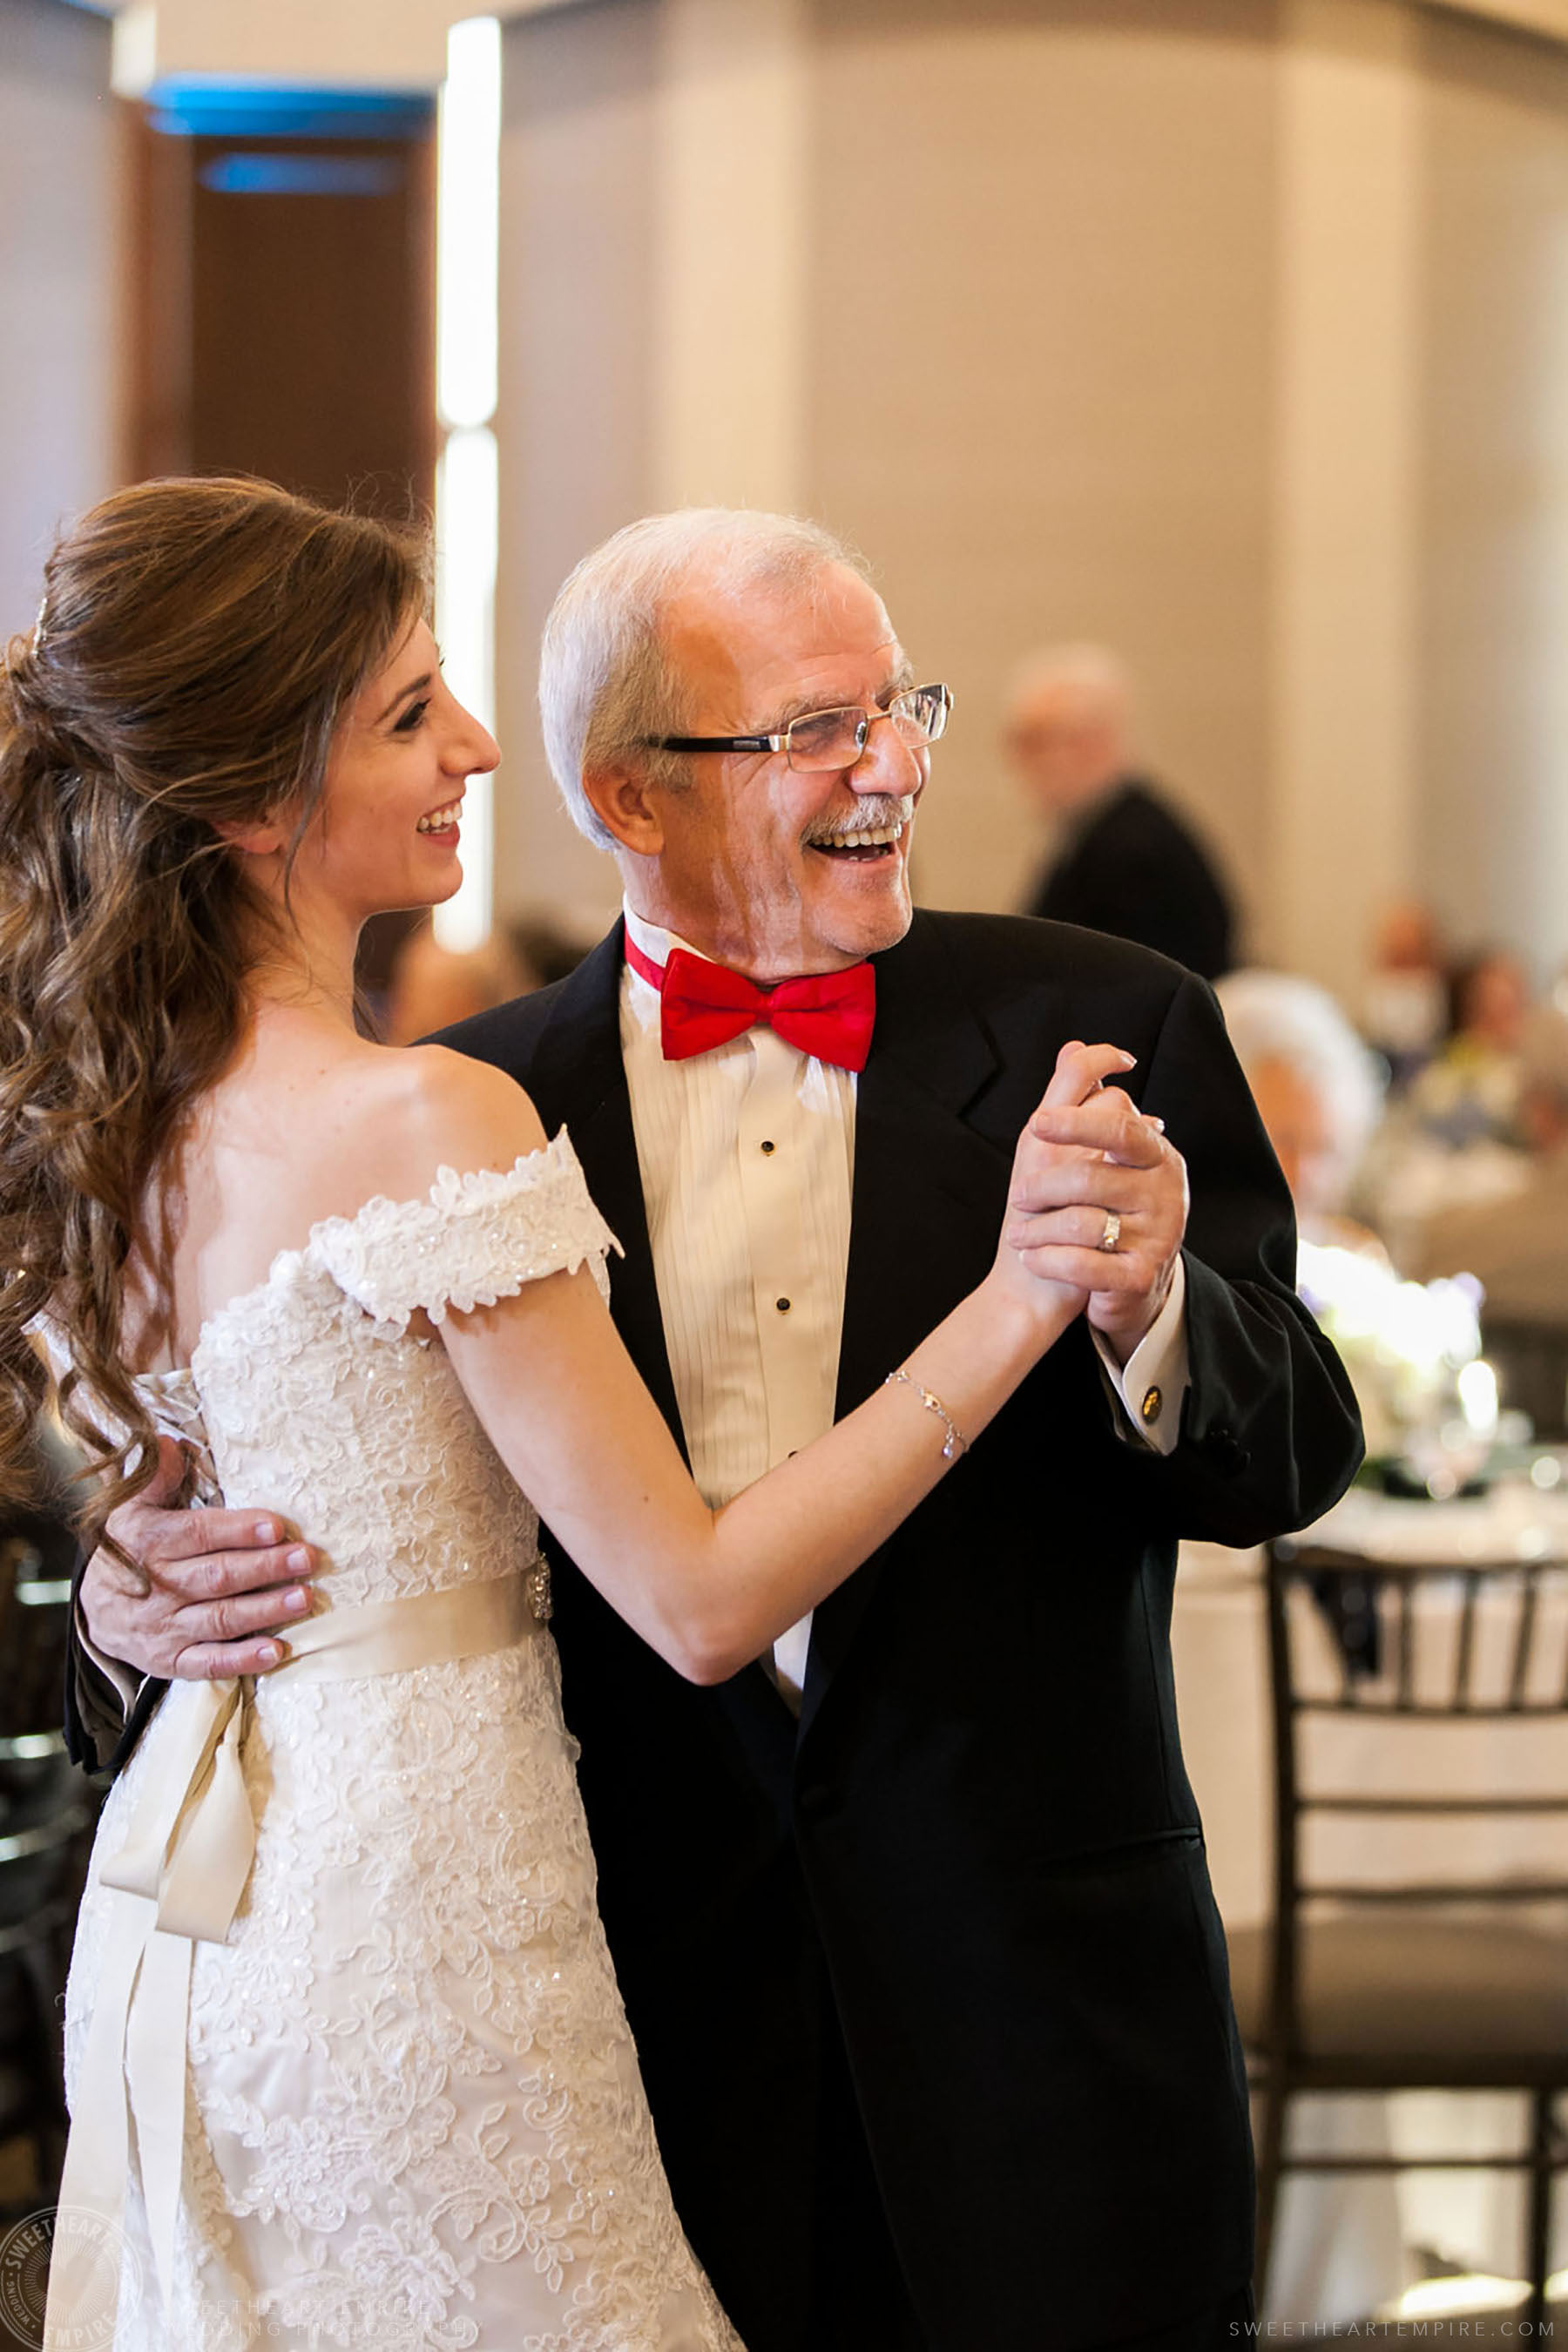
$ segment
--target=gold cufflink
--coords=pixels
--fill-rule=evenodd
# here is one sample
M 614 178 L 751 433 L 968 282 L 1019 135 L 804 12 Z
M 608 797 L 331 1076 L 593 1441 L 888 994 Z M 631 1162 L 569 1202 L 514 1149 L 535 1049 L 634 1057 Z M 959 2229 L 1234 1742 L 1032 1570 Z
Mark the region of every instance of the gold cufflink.
M 1144 1394 L 1141 1407 L 1141 1417 L 1145 1424 L 1152 1424 L 1157 1421 L 1163 1408 L 1163 1395 L 1159 1386 L 1151 1386 Z

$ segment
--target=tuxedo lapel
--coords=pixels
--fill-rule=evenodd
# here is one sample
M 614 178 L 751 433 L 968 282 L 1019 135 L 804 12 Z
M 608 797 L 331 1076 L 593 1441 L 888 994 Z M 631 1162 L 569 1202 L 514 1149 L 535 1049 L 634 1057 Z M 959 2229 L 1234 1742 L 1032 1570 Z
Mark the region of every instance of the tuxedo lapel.
M 959 990 L 939 934 L 918 916 L 906 941 L 876 961 L 879 1009 L 872 1049 L 858 1089 L 851 1231 L 835 1418 L 853 1411 L 984 1276 L 994 1255 L 1011 1157 L 964 1119 L 1000 1065 L 995 1044 L 984 1019 Z M 804 1738 L 875 1593 L 881 1561 L 873 1557 L 816 1612 L 801 1718 Z
M 528 1082 L 548 1126 L 566 1125 L 595 1203 L 617 1238 L 624 1255 L 610 1261 L 611 1312 L 627 1350 L 686 1456 L 686 1447 L 664 1336 L 620 1039 L 619 1005 L 624 927 L 619 922 L 563 985 L 535 1048 Z

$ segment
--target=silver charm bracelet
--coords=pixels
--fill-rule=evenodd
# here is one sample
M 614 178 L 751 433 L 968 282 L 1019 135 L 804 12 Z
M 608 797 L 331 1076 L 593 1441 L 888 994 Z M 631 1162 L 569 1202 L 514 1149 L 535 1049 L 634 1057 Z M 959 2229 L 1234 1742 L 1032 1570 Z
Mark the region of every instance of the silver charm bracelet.
M 947 1433 L 942 1447 L 942 1459 L 952 1462 L 968 1451 L 968 1443 L 940 1398 L 915 1380 L 906 1370 L 899 1369 L 886 1375 L 883 1386 L 900 1384 L 910 1387 L 925 1409 L 935 1414 L 943 1423 Z

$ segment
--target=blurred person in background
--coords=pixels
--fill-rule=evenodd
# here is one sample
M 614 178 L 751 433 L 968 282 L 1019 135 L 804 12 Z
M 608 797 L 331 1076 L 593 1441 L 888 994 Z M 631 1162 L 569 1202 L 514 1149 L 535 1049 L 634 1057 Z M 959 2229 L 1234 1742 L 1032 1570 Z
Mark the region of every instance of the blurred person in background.
M 1362 1007 L 1363 1030 L 1370 1045 L 1387 1060 L 1394 1087 L 1403 1087 L 1440 1046 L 1448 1026 L 1448 986 L 1446 952 L 1433 909 L 1417 899 L 1403 899 L 1387 906 L 1378 921 Z
M 551 986 L 570 977 L 597 939 L 597 923 L 584 935 L 549 913 L 534 910 L 509 919 L 502 927 L 512 954 L 535 977 L 532 984 L 538 987 Z
M 381 1033 L 388 1044 L 409 1044 L 567 977 L 581 961 L 584 947 L 546 916 L 526 916 L 503 923 L 476 948 L 456 951 L 440 944 L 428 919 L 413 928 L 395 954 L 381 1016 Z
M 1384 1087 L 1380 1066 L 1331 993 L 1303 977 L 1263 969 L 1245 969 L 1224 977 L 1215 988 L 1232 1042 L 1295 1202 L 1300 1237 L 1311 1243 L 1346 1247 L 1381 1249 L 1376 1238 L 1345 1211 L 1352 1182 L 1381 1116 Z
M 1506 950 L 1486 950 L 1458 965 L 1449 981 L 1451 1030 L 1440 1052 L 1422 1068 L 1390 1108 L 1369 1150 L 1356 1191 L 1357 1204 L 1384 1238 L 1401 1270 L 1410 1270 L 1422 1255 L 1421 1233 L 1441 1210 L 1502 1201 L 1519 1192 L 1530 1176 L 1529 1139 L 1521 1119 L 1523 1082 L 1521 1050 L 1531 1009 L 1526 977 L 1518 958 Z
M 412 930 L 397 952 L 388 986 L 384 1030 L 387 1044 L 409 1045 L 443 1028 L 526 993 L 542 984 L 542 976 L 521 956 L 510 936 L 498 930 L 472 950 L 455 950 L 441 944 L 427 919 Z
M 1131 685 L 1121 661 L 1104 647 L 1078 644 L 1041 651 L 1021 665 L 1013 682 L 1004 735 L 1005 752 L 1026 798 L 1058 826 L 1058 845 L 1023 911 L 1121 937 L 1158 950 L 1212 982 L 1233 962 L 1233 912 L 1228 894 L 1209 852 L 1164 796 L 1138 772 Z
M 1531 1004 L 1530 984 L 1519 958 L 1509 950 L 1488 949 L 1459 961 L 1449 977 L 1449 1034 L 1441 1050 L 1418 1076 L 1410 1091 L 1411 1110 L 1427 1133 L 1457 1149 L 1484 1139 L 1512 1146 L 1522 1140 L 1518 1121 L 1521 1080 L 1521 1051 Z
M 1487 1319 L 1568 1326 L 1568 1019 L 1552 1007 L 1541 1007 L 1527 1018 L 1519 1045 L 1517 1122 L 1531 1157 L 1520 1185 L 1501 1198 L 1437 1207 L 1412 1235 L 1405 1251 L 1410 1272 L 1423 1277 L 1464 1272 L 1477 1276 L 1486 1293 Z

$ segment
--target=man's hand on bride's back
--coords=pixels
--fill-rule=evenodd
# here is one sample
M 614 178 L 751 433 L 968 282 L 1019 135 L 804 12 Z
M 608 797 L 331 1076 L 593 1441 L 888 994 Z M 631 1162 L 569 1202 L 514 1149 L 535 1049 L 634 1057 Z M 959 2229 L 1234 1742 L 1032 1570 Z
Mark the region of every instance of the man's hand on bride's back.
M 289 1624 L 310 1614 L 315 1555 L 275 1513 L 212 1507 L 190 1509 L 174 1506 L 186 1471 L 179 1447 L 167 1438 L 161 1444 L 158 1475 L 145 1490 L 110 1516 L 109 1532 L 142 1570 L 143 1584 L 104 1548 L 95 1553 L 84 1570 L 79 1595 L 88 1634 L 99 1653 L 160 1678 L 226 1678 L 260 1673 L 281 1661 Z

